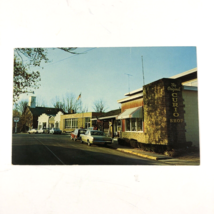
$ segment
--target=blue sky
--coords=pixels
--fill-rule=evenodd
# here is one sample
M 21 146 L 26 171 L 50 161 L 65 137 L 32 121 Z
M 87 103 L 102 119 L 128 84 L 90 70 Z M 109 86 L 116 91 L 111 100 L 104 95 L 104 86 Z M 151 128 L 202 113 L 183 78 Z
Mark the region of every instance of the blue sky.
M 93 111 L 93 105 L 94 101 L 101 99 L 106 103 L 107 111 L 119 108 L 118 100 L 124 98 L 124 93 L 138 89 L 143 86 L 142 65 L 141 55 L 143 58 L 143 62 L 145 85 L 161 78 L 167 78 L 193 68 L 197 67 L 196 56 L 196 47 L 125 47 L 91 48 L 77 48 L 76 52 L 84 54 L 72 55 L 59 49 L 48 49 L 48 56 L 51 61 L 50 63 L 42 63 L 43 69 L 38 69 L 41 74 L 41 85 L 39 89 L 35 90 L 35 95 L 39 101 L 43 100 L 47 106 L 52 106 L 52 101 L 56 96 L 61 97 L 67 93 L 71 93 L 77 98 L 80 92 L 83 106 L 87 106 L 88 111 Z M 22 95 L 19 99 L 28 99 L 29 95 Z M 133 75 L 128 77 L 128 74 Z

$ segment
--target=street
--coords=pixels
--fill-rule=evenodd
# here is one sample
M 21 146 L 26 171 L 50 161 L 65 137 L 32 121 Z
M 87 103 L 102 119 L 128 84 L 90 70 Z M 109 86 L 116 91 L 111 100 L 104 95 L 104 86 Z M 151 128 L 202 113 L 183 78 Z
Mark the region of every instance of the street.
M 165 165 L 157 161 L 151 160 L 133 155 L 124 153 L 113 149 L 109 146 L 97 145 L 87 146 L 87 144 L 81 144 L 80 141 L 72 141 L 69 135 L 62 135 L 40 134 L 13 134 L 12 141 L 12 164 L 15 165 Z

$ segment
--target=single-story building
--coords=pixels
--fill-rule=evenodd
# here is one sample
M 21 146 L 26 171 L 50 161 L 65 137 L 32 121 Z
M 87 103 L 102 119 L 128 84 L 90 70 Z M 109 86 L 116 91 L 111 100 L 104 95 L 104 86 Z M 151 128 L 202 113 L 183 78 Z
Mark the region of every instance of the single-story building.
M 116 119 L 119 114 L 121 113 L 121 109 L 115 109 L 117 110 L 112 110 L 105 113 L 103 113 L 97 118 L 90 119 L 96 123 L 93 125 L 97 126 L 98 129 L 105 132 L 105 133 L 113 138 L 113 137 L 118 136 L 118 131 L 122 130 L 121 129 L 121 125 L 120 120 L 118 120 Z
M 91 112 L 84 112 L 86 113 L 81 113 L 65 114 L 60 116 L 60 127 L 59 127 L 62 131 L 63 132 L 70 132 L 74 131 L 75 128 L 86 128 L 94 126 L 93 121 L 91 121 L 92 118 L 96 118 L 103 113 Z
M 122 127 L 120 137 L 123 138 L 134 139 L 141 143 L 147 144 L 166 145 L 178 145 L 190 141 L 196 146 L 199 146 L 199 133 L 198 110 L 197 68 L 195 68 L 190 70 L 169 78 L 164 78 L 146 85 L 141 88 L 126 94 L 127 97 L 117 101 L 121 104 L 121 114 L 118 115 L 117 119 L 121 121 Z
M 48 115 L 44 113 L 38 117 L 38 129 L 45 128 L 53 128 L 54 126 L 55 119 L 55 115 Z

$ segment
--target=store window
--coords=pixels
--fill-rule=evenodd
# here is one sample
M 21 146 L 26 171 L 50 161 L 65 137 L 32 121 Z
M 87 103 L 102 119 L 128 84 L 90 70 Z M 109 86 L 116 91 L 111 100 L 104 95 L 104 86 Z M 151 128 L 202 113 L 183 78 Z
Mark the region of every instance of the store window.
M 72 128 L 78 128 L 78 118 L 74 118 L 73 120 L 72 118 Z
M 65 119 L 65 128 L 71 128 L 71 119 Z
M 137 131 L 143 131 L 143 122 L 141 118 L 137 118 Z
M 126 119 L 125 122 L 125 130 L 128 131 L 143 131 L 143 123 L 142 118 L 133 118 L 129 119 Z
M 78 128 L 78 118 L 74 118 L 72 119 L 65 119 L 65 128 Z
M 59 123 L 57 121 L 55 124 L 55 128 L 59 128 Z
M 137 128 L 136 120 L 137 119 L 133 118 L 131 120 L 131 131 L 137 131 L 136 126 Z
M 125 122 L 126 120 L 126 131 L 131 131 L 130 126 L 130 119 L 126 119 Z
M 85 128 L 91 127 L 90 126 L 90 117 L 86 117 L 85 120 Z

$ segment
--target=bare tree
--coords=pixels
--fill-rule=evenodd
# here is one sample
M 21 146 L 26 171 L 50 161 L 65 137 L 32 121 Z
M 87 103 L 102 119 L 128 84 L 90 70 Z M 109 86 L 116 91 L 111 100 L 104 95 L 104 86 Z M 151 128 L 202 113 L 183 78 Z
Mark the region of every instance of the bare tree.
M 63 97 L 62 101 L 63 100 L 62 104 L 63 103 L 65 107 L 65 111 L 68 113 L 72 112 L 70 111 L 73 110 L 75 111 L 73 112 L 77 112 L 79 108 L 78 104 L 78 100 L 77 102 L 76 98 L 73 93 L 68 93 Z
M 65 106 L 62 102 L 58 96 L 56 96 L 53 100 L 52 98 L 52 103 L 53 107 L 60 110 L 60 109 L 64 111 L 65 113 Z
M 43 98 L 37 96 L 37 101 L 36 106 L 39 107 L 47 107 L 47 106 Z
M 83 105 L 82 100 L 79 100 L 78 103 L 78 111 L 79 113 L 83 113 L 88 112 L 88 107 L 86 106 L 83 107 Z
M 94 107 L 95 112 L 101 112 L 101 113 L 106 111 L 107 109 L 106 105 L 105 107 L 105 102 L 101 99 L 95 101 L 94 101 L 93 105 L 94 103 L 93 109 Z

